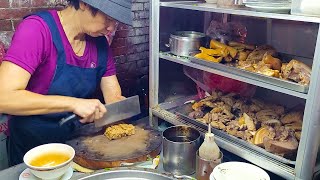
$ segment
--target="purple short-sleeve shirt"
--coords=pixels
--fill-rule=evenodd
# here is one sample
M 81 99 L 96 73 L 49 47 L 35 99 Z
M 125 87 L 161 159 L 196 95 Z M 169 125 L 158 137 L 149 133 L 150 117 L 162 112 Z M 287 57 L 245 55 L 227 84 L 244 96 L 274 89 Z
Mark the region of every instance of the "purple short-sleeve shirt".
M 47 94 L 49 88 L 54 75 L 57 61 L 57 52 L 52 40 L 51 32 L 44 20 L 37 16 L 33 15 L 23 20 L 17 29 L 13 37 L 11 45 L 4 59 L 17 65 L 29 72 L 31 77 L 26 90 L 41 94 Z M 88 36 L 86 38 L 86 45 L 83 56 L 77 56 L 74 52 L 67 38 L 62 26 L 56 10 L 51 10 L 50 12 L 57 24 L 65 50 L 66 58 L 68 64 L 84 68 L 96 68 L 97 64 L 97 49 L 93 38 Z M 108 54 L 107 69 L 103 77 L 116 75 L 115 63 L 110 49 L 109 47 Z

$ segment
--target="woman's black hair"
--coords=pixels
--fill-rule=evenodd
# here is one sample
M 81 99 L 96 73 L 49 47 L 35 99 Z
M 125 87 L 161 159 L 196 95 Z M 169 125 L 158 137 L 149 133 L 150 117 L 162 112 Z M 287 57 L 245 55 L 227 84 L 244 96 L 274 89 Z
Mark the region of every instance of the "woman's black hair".
M 68 4 L 69 2 L 69 5 L 73 6 L 77 11 L 80 7 L 80 0 L 67 0 Z M 93 15 L 97 15 L 96 14 L 98 11 L 98 9 L 91 6 L 87 4 L 90 8 Z

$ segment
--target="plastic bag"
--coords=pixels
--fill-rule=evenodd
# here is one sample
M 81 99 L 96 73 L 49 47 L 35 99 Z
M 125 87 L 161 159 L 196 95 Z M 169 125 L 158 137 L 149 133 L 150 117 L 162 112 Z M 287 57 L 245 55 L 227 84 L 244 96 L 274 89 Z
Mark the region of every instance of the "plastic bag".
M 229 41 L 234 41 L 242 43 L 244 43 L 247 35 L 247 30 L 245 26 L 239 23 L 231 22 L 225 23 L 225 24 L 212 20 L 206 32 L 206 35 L 210 37 L 212 39 L 217 40 L 221 42 L 226 44 Z
M 185 66 L 184 67 L 184 74 L 190 78 L 195 82 L 197 86 L 198 94 L 199 98 L 204 98 L 205 96 L 205 92 L 207 92 L 211 94 L 212 91 L 217 90 L 218 90 L 225 93 L 235 93 L 241 95 L 239 96 L 247 97 L 251 97 L 255 94 L 256 86 L 252 85 L 232 79 L 218 75 L 207 72 L 189 67 Z

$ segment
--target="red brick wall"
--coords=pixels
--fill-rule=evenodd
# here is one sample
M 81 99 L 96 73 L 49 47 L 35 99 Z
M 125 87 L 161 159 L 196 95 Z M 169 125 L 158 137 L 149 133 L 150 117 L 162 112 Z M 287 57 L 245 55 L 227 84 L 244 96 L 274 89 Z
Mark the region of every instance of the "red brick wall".
M 123 90 L 123 94 L 127 96 L 137 94 L 141 88 L 147 88 L 148 84 L 148 53 L 149 45 L 148 47 L 149 37 L 149 0 L 132 0 L 133 2 L 132 12 L 133 20 L 133 26 L 129 27 L 125 25 L 120 25 L 112 44 L 113 53 L 115 57 L 117 66 L 118 77 Z M 0 42 L 4 43 L 7 48 L 10 44 L 12 35 L 15 29 L 23 17 L 26 15 L 40 10 L 54 8 L 62 8 L 61 4 L 63 4 L 65 0 L 0 0 Z

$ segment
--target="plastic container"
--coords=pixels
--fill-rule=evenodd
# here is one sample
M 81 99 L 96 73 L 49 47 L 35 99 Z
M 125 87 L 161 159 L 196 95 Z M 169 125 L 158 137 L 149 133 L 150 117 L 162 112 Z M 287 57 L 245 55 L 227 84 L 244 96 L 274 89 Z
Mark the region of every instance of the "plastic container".
M 320 4 L 319 0 L 292 0 L 291 14 L 297 15 L 314 16 L 320 17 Z
M 211 127 L 209 123 L 208 129 L 208 133 L 205 134 L 205 138 L 203 143 L 202 144 L 199 149 L 199 155 L 201 158 L 213 161 L 220 158 L 220 150 L 216 143 L 215 144 L 214 135 L 215 134 L 211 133 Z

